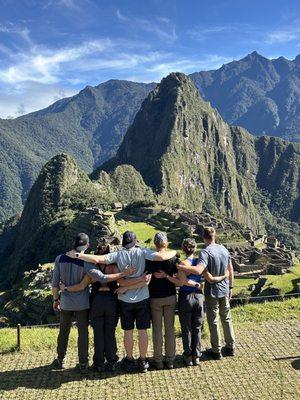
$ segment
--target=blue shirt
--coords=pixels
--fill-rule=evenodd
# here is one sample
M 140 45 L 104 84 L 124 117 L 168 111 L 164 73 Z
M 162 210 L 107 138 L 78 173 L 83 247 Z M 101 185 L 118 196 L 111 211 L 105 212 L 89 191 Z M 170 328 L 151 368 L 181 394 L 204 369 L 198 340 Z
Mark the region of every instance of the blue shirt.
M 180 292 L 188 293 L 199 292 L 198 288 L 193 287 L 185 285 L 184 284 L 181 288 L 180 286 Z M 196 282 L 201 283 L 205 280 L 204 279 L 203 275 L 202 275 L 191 274 L 187 276 L 187 279 L 192 280 Z M 196 258 L 187 258 L 187 260 L 190 264 L 192 266 L 196 266 L 198 263 L 198 259 Z
M 206 267 L 208 272 L 210 272 L 213 277 L 225 275 L 228 267 L 231 262 L 231 258 L 229 253 L 227 249 L 222 245 L 214 243 L 209 245 L 204 249 L 200 253 L 198 262 L 205 267 Z M 229 295 L 229 284 L 228 279 L 225 279 L 220 282 L 214 283 L 210 283 L 205 280 L 205 285 L 204 292 L 205 296 L 211 296 L 215 298 L 221 298 Z

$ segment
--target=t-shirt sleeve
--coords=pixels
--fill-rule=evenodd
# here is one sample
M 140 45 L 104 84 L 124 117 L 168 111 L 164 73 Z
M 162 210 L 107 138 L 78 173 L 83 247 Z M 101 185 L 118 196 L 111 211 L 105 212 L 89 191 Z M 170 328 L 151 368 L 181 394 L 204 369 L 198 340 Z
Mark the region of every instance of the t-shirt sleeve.
M 171 267 L 172 271 L 174 274 L 178 272 L 177 265 L 178 263 L 179 265 L 180 259 L 177 257 L 176 257 L 172 259 L 171 262 Z
M 55 261 L 54 270 L 53 269 L 52 280 L 52 288 L 57 288 L 59 287 L 60 279 L 60 275 L 59 260 L 59 256 L 58 256 Z
M 154 272 L 153 269 L 153 262 L 146 259 L 145 268 L 145 273 L 146 273 L 150 274 Z
M 99 282 L 104 283 L 107 281 L 107 275 L 103 274 L 94 264 L 86 262 L 84 262 L 84 272 L 94 280 Z
M 202 250 L 199 255 L 198 262 L 198 264 L 200 264 L 204 266 L 205 268 L 209 265 L 208 264 L 209 259 L 208 252 L 204 250 Z
M 105 255 L 105 264 L 117 264 L 118 262 L 119 252 L 117 251 L 115 252 L 113 252 Z
M 143 251 L 144 255 L 146 260 L 154 261 L 156 253 L 156 252 L 150 249 L 144 248 Z

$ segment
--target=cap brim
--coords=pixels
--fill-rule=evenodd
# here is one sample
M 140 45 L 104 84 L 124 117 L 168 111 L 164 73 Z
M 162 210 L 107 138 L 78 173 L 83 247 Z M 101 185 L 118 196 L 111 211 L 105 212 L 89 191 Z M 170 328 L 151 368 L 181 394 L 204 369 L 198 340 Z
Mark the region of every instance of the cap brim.
M 136 241 L 129 243 L 125 245 L 123 245 L 124 248 L 129 249 L 135 246 L 136 245 Z
M 87 249 L 88 245 L 83 245 L 85 246 L 80 246 L 76 247 L 75 251 L 76 250 L 78 252 L 85 251 Z

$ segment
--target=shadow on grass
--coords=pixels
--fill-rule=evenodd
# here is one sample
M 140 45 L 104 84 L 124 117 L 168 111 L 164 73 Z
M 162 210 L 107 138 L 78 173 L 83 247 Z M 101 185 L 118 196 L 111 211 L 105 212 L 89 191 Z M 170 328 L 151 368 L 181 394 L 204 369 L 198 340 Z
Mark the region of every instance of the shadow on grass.
M 297 359 L 291 362 L 291 366 L 296 370 L 300 370 L 300 358 Z
M 65 383 L 82 381 L 87 380 L 94 381 L 92 380 L 107 379 L 123 375 L 133 375 L 141 373 L 137 371 L 129 373 L 122 370 L 119 365 L 115 372 L 103 372 L 101 373 L 90 370 L 87 375 L 81 375 L 76 368 L 72 368 L 61 370 L 53 370 L 52 364 L 43 366 L 21 370 L 17 370 L 0 372 L 0 391 L 10 391 L 22 387 L 33 389 L 56 389 Z M 182 356 L 176 356 L 174 364 L 174 369 L 185 368 L 183 358 Z M 150 362 L 150 371 L 157 371 L 153 367 L 153 363 Z
M 12 346 L 4 350 L 0 351 L 0 355 L 4 355 L 12 353 L 17 352 L 18 349 L 16 345 Z

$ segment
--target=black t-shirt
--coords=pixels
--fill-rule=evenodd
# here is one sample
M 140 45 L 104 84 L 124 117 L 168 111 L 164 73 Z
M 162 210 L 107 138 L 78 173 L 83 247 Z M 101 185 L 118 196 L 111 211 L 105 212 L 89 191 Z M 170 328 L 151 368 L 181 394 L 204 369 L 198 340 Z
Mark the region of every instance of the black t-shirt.
M 162 298 L 174 295 L 176 294 L 176 288 L 174 284 L 165 278 L 157 278 L 154 276 L 154 272 L 158 272 L 160 270 L 164 271 L 168 275 L 172 276 L 178 272 L 176 265 L 179 261 L 178 257 L 174 257 L 165 261 L 152 261 L 146 260 L 146 265 L 145 272 L 152 274 L 152 278 L 150 282 L 149 287 L 150 298 Z

